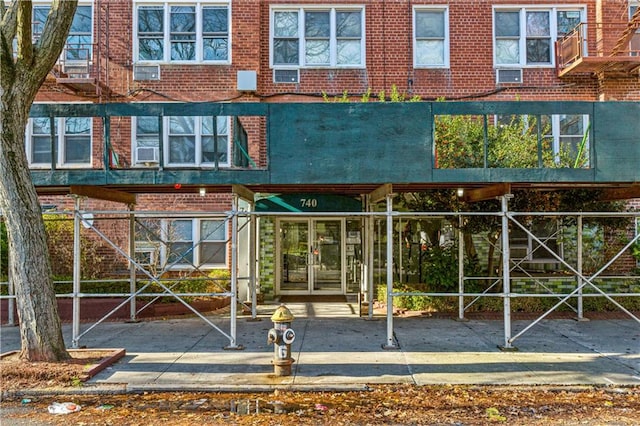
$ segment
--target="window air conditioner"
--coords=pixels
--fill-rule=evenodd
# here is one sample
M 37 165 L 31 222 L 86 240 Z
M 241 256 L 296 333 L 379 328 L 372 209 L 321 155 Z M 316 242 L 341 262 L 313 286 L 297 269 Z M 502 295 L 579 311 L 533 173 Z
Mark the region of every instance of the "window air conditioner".
M 522 77 L 522 69 L 496 69 L 497 83 L 500 84 L 521 84 L 523 80 Z
M 133 69 L 133 76 L 134 80 L 160 80 L 160 70 L 159 65 L 135 65 Z
M 274 69 L 273 74 L 273 79 L 274 83 L 299 83 L 299 69 Z
M 136 147 L 136 163 L 139 164 L 143 163 L 144 164 L 153 164 L 159 162 L 159 149 L 156 147 Z

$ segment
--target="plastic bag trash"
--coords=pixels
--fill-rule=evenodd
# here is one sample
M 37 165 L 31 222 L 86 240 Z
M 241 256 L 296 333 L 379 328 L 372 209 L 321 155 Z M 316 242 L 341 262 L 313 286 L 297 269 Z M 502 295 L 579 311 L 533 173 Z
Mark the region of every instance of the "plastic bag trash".
M 108 404 L 103 404 L 97 407 L 98 410 L 104 410 L 102 411 L 113 409 L 114 407 L 114 405 Z
M 53 402 L 48 408 L 49 413 L 54 414 L 66 414 L 74 412 L 80 411 L 81 407 L 80 405 L 71 402 L 67 402 L 61 403 Z
M 32 399 L 28 398 L 23 398 L 21 401 L 22 404 L 25 405 L 23 404 L 28 404 L 32 402 Z

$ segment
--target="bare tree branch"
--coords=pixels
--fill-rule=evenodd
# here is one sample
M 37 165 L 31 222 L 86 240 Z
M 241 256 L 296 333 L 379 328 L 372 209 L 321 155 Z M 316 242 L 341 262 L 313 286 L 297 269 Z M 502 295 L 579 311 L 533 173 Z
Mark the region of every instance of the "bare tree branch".
M 33 6 L 31 0 L 17 1 L 18 5 L 17 17 L 19 24 L 17 30 L 17 61 L 23 61 L 26 66 L 32 65 L 33 55 L 32 26 L 32 14 Z

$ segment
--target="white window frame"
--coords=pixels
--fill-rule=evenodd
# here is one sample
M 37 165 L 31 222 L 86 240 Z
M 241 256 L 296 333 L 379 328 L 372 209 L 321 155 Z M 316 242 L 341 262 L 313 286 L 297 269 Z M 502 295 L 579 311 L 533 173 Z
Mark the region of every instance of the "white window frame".
M 55 117 L 56 134 L 55 149 L 55 163 L 56 167 L 68 169 L 71 168 L 91 168 L 93 163 L 93 117 Z M 67 118 L 82 118 L 89 119 L 89 161 L 81 163 L 67 163 L 65 157 L 65 150 L 67 137 L 73 134 L 66 134 L 66 122 Z M 33 169 L 51 169 L 51 162 L 44 163 L 40 162 L 33 162 L 33 151 L 34 146 L 33 139 L 34 136 L 44 134 L 35 134 L 33 130 L 34 119 L 30 118 L 27 125 L 25 146 L 29 167 Z M 40 117 L 49 121 L 49 117 Z
M 215 166 L 215 162 L 209 162 L 203 161 L 202 140 L 203 140 L 202 125 L 203 118 L 211 118 L 208 116 L 193 116 L 194 120 L 194 128 L 196 132 L 193 136 L 195 139 L 194 151 L 195 150 L 195 162 L 183 163 L 169 162 L 170 156 L 170 121 L 172 116 L 164 116 L 162 119 L 162 139 L 157 143 L 162 143 L 163 163 L 166 167 L 176 168 L 191 167 L 201 167 L 206 168 Z M 216 119 L 225 119 L 227 131 L 226 135 L 227 139 L 226 150 L 226 160 L 217 162 L 219 167 L 230 167 L 232 159 L 231 143 L 232 133 L 232 125 L 231 116 L 217 116 Z M 137 117 L 132 117 L 131 130 L 131 156 L 132 154 L 131 163 L 138 167 L 146 167 L 145 165 L 137 162 L 136 153 L 138 135 L 137 134 Z M 159 148 L 159 145 L 152 145 L 147 144 L 139 146 L 144 147 L 155 146 Z M 204 136 L 213 136 L 206 133 Z M 213 124 L 217 126 L 217 121 Z M 221 137 L 221 134 L 216 135 Z
M 133 48 L 133 60 L 134 64 L 199 64 L 222 65 L 231 64 L 232 58 L 232 20 L 231 0 L 206 0 L 208 1 L 194 0 L 186 3 L 180 0 L 169 1 L 147 0 L 135 0 L 133 4 L 133 38 L 132 42 Z M 171 11 L 171 6 L 195 6 L 196 22 L 195 45 L 196 52 L 194 60 L 171 60 L 171 29 L 170 25 Z M 138 27 L 139 9 L 140 6 L 157 6 L 163 8 L 163 58 L 159 60 L 139 59 L 140 48 L 139 47 Z M 206 60 L 203 58 L 204 50 L 203 40 L 207 38 L 203 33 L 203 9 L 210 7 L 227 7 L 227 58 L 223 60 Z
M 413 60 L 414 68 L 450 68 L 450 45 L 449 22 L 449 8 L 440 6 L 414 6 L 413 10 L 412 23 L 413 53 Z M 416 32 L 417 28 L 416 24 L 416 20 L 418 12 L 441 12 L 443 15 L 444 32 L 443 41 L 443 62 L 440 64 L 426 64 L 418 63 L 418 43 L 419 39 Z
M 558 37 L 557 13 L 563 11 L 575 11 L 580 12 L 580 22 L 586 22 L 586 6 L 582 4 L 550 5 L 546 6 L 536 5 L 506 5 L 493 6 L 492 19 L 492 30 L 493 58 L 494 68 L 551 68 L 555 67 L 555 43 Z M 550 62 L 527 63 L 527 53 L 526 12 L 548 12 L 550 17 L 549 27 L 550 35 Z M 498 63 L 497 50 L 496 21 L 495 17 L 497 12 L 519 12 L 519 34 L 518 38 L 519 54 L 519 61 L 516 63 Z
M 270 56 L 270 67 L 274 69 L 361 69 L 366 68 L 366 11 L 364 6 L 352 5 L 315 5 L 293 6 L 289 5 L 285 6 L 272 6 L 270 8 L 270 24 L 269 28 L 270 32 L 269 40 Z M 305 64 L 306 41 L 305 32 L 305 12 L 315 12 L 328 11 L 330 14 L 330 30 L 329 43 L 330 47 L 329 60 L 329 64 Z M 351 12 L 359 11 L 361 16 L 360 57 L 360 64 L 337 64 L 337 44 L 338 38 L 336 34 L 336 12 Z M 296 38 L 298 39 L 298 64 L 274 64 L 274 40 L 276 37 L 274 32 L 275 20 L 275 14 L 279 12 L 294 12 L 298 14 L 298 34 Z

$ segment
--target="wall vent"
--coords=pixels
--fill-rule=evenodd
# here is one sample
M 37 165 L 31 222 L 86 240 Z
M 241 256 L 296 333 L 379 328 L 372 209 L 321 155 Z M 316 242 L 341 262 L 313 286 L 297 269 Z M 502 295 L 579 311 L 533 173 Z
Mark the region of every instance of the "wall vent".
M 151 164 L 157 164 L 159 161 L 159 149 L 156 147 L 136 147 L 136 164 L 144 164 L 146 165 Z
M 273 75 L 273 79 L 274 83 L 299 83 L 299 69 L 274 69 Z
M 160 70 L 159 65 L 135 65 L 133 71 L 134 76 L 134 80 L 160 80 Z
M 522 69 L 497 69 L 496 71 L 497 83 L 500 84 L 522 84 Z

